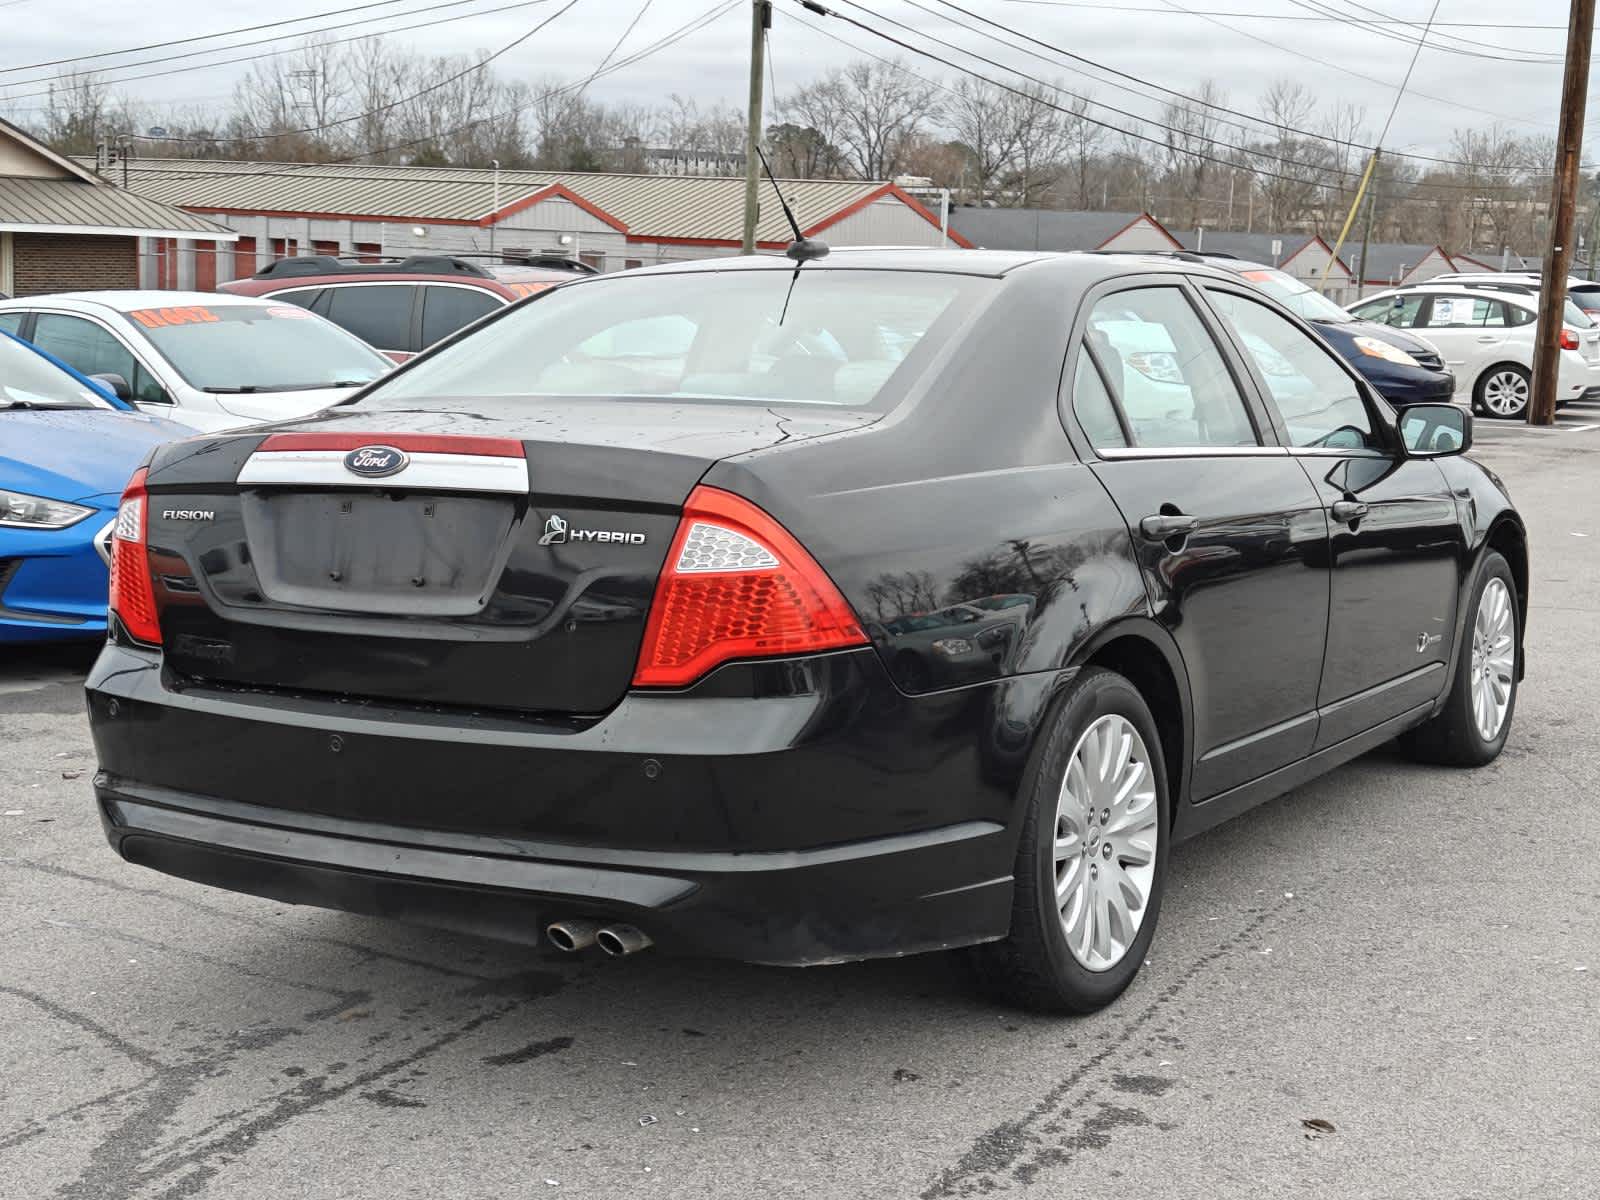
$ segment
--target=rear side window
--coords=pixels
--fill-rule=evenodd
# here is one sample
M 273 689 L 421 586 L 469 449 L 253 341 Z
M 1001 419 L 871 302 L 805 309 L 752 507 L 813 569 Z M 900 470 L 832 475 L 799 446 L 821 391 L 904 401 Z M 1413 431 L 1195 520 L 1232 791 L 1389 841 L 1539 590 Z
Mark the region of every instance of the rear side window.
M 1135 446 L 1153 448 L 1251 446 L 1260 444 L 1242 395 L 1215 341 L 1185 294 L 1179 288 L 1162 286 L 1113 293 L 1096 302 L 1089 319 L 1087 341 L 1105 372 Z
M 1423 328 L 1469 328 L 1478 327 L 1503 328 L 1508 325 L 1506 306 L 1503 301 L 1476 297 L 1435 295 Z
M 1079 355 L 1074 377 L 1073 394 L 1073 406 L 1079 422 L 1090 442 L 1097 449 L 1128 447 L 1128 441 L 1123 431 L 1111 396 L 1089 353 L 1087 349 Z
M 324 307 L 320 306 L 314 310 L 377 349 L 406 351 L 411 349 L 411 318 L 414 289 L 411 285 L 360 285 L 328 288 Z
M 1283 417 L 1293 446 L 1355 449 L 1376 446 L 1371 418 L 1357 384 L 1318 341 L 1266 305 L 1233 293 L 1207 289 L 1213 305 L 1231 327 L 1263 378 L 1272 400 Z
M 421 348 L 425 348 L 503 306 L 498 297 L 482 289 L 458 287 L 430 286 L 423 289 L 423 310 Z

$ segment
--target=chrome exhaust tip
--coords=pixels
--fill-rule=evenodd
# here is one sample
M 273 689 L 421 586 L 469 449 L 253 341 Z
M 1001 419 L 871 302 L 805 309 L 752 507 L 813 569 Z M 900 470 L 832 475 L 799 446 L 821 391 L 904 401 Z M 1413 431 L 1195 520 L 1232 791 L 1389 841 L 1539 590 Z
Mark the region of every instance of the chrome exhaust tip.
M 597 922 L 586 920 L 566 920 L 552 923 L 547 928 L 546 933 L 550 942 L 559 949 L 566 952 L 573 953 L 583 950 L 595 944 L 601 928 Z
M 614 957 L 626 956 L 649 948 L 653 943 L 651 938 L 637 927 L 630 925 L 612 925 L 599 929 L 595 937 L 601 949 L 607 954 Z

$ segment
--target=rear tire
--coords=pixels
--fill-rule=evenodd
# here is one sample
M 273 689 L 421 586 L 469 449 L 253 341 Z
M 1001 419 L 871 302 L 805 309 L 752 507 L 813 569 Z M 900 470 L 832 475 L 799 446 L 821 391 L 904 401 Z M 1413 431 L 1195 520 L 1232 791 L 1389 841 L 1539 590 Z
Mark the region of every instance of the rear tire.
M 1514 579 L 1505 558 L 1491 549 L 1482 558 L 1473 587 L 1455 672 L 1445 705 L 1433 718 L 1400 738 L 1401 748 L 1418 761 L 1448 765 L 1481 766 L 1498 757 L 1509 734 L 1516 704 L 1521 619 Z
M 1531 393 L 1531 372 L 1517 363 L 1499 363 L 1484 371 L 1475 384 L 1473 395 L 1474 408 L 1486 415 L 1497 419 L 1520 420 L 1525 416 Z
M 1006 939 L 967 951 L 979 988 L 1003 1002 L 1042 1012 L 1085 1014 L 1114 1001 L 1138 973 L 1154 935 L 1165 879 L 1172 810 L 1158 730 L 1145 700 L 1125 677 L 1102 668 L 1088 668 L 1079 675 L 1058 707 L 1037 765 L 1025 787 L 1025 816 L 1014 873 L 1015 888 L 1010 932 Z

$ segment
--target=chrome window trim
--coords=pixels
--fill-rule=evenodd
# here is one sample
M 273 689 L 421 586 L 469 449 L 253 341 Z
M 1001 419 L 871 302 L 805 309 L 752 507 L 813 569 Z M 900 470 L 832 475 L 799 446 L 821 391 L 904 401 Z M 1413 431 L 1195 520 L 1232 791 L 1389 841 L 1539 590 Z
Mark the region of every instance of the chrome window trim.
M 1100 458 L 1110 460 L 1150 458 L 1201 457 L 1282 457 L 1290 455 L 1289 449 L 1282 446 L 1213 446 L 1200 445 L 1177 447 L 1110 447 L 1103 449 L 1096 448 L 1095 453 Z

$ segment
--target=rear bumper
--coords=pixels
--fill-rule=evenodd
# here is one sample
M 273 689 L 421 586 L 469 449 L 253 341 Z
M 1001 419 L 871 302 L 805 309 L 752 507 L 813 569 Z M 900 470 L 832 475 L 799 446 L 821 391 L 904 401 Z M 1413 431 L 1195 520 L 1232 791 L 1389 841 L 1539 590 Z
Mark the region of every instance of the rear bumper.
M 553 919 L 590 918 L 636 923 L 664 949 L 780 964 L 805 964 L 911 953 L 989 940 L 1006 934 L 1011 905 L 1015 797 L 1032 732 L 1027 712 L 1042 713 L 1050 689 L 1031 678 L 913 698 L 893 688 L 871 650 L 725 669 L 693 690 L 668 696 L 634 695 L 593 727 L 563 731 L 505 719 L 382 709 L 327 700 L 224 694 L 163 679 L 157 656 L 111 646 L 95 666 L 87 691 L 100 768 L 95 789 L 109 842 L 128 861 L 230 890 L 532 942 Z

